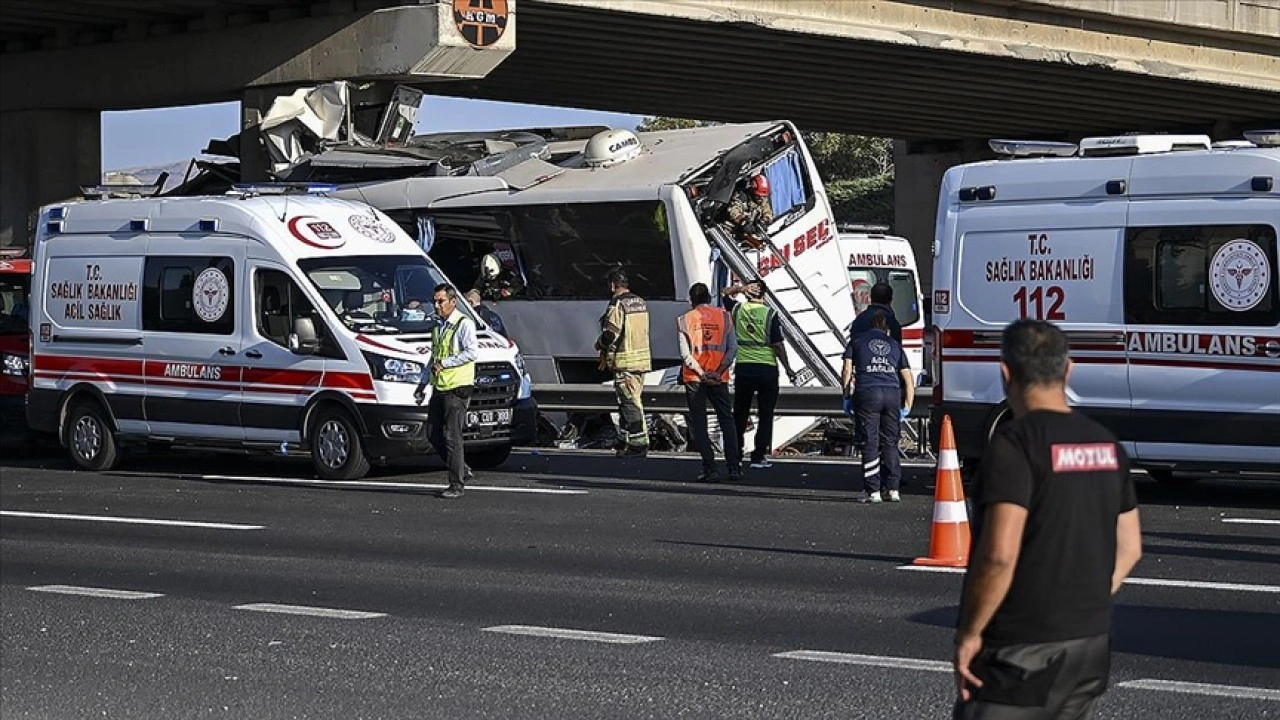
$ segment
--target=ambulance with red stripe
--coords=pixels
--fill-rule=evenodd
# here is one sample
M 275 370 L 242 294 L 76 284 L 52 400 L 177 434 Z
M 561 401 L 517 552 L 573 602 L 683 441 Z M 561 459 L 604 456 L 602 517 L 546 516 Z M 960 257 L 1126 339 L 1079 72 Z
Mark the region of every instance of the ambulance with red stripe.
M 860 314 L 871 304 L 870 290 L 876 283 L 887 283 L 893 290 L 892 310 L 902 329 L 904 350 L 913 373 L 919 378 L 924 368 L 924 332 L 923 297 L 920 291 L 916 261 L 909 241 L 905 238 L 886 234 L 888 228 L 880 226 L 861 226 L 840 224 L 838 228 L 838 248 L 846 259 L 851 291 L 856 314 Z
M 325 187 L 243 186 L 224 196 L 93 200 L 56 205 L 43 209 L 35 243 L 31 316 L 33 380 L 27 403 L 28 422 L 37 430 L 57 432 L 78 465 L 91 471 L 113 468 L 131 443 L 309 456 L 322 479 L 354 479 L 366 474 L 372 462 L 430 452 L 426 426 L 434 287 L 447 279 L 417 244 L 382 213 L 364 204 L 322 196 Z M 469 464 L 485 468 L 504 462 L 513 444 L 532 438 L 536 411 L 518 347 L 477 321 L 480 347 L 475 388 L 464 434 Z
M 1280 228 L 1280 131 L 1245 133 L 1249 140 L 1212 143 L 1207 136 L 1135 135 L 1083 139 L 1080 143 L 991 141 L 991 147 L 1002 159 L 953 167 L 943 177 L 937 222 L 933 287 L 934 430 L 946 414 L 953 420 L 959 455 L 973 468 L 996 426 L 1010 417 L 998 368 L 1002 327 L 1021 316 L 1050 320 L 1067 332 L 1074 368 L 1067 387 L 1071 403 L 1115 432 L 1132 458 L 1159 480 L 1174 479 L 1174 471 L 1280 470 L 1280 260 L 1277 256 L 1277 233 Z

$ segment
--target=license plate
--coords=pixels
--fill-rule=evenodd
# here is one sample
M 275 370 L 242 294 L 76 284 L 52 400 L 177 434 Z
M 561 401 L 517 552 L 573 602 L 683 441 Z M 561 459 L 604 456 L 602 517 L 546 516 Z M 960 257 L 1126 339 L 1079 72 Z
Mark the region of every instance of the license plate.
M 511 420 L 511 409 L 499 409 L 493 410 L 471 411 L 467 413 L 467 424 L 470 427 L 481 426 L 492 426 L 497 425 L 510 424 Z

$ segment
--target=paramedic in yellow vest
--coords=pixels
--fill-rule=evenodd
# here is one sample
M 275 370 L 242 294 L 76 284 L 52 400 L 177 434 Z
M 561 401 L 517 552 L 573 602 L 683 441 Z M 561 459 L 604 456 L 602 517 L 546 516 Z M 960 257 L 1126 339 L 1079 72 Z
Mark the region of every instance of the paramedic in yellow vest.
M 644 374 L 652 368 L 649 341 L 649 315 L 644 300 L 630 291 L 628 278 L 622 268 L 611 270 L 605 278 L 612 298 L 600 320 L 601 332 L 594 347 L 600 354 L 601 368 L 612 371 L 622 425 L 623 441 L 617 451 L 617 457 L 645 457 L 648 449 L 648 436 L 641 399 Z
M 711 304 L 711 293 L 704 283 L 696 283 L 689 289 L 689 299 L 694 308 L 677 319 L 679 348 L 683 363 L 681 379 L 686 390 L 690 435 L 702 457 L 702 471 L 696 480 L 700 482 L 718 482 L 719 478 L 708 430 L 707 403 L 711 404 L 722 432 L 723 446 L 729 480 L 733 483 L 742 479 L 740 443 L 736 430 L 728 386 L 730 369 L 733 365 L 737 350 L 732 320 L 728 312 Z
M 462 497 L 465 481 L 473 475 L 465 460 L 463 445 L 463 430 L 469 403 L 475 384 L 475 362 L 478 350 L 475 322 L 457 308 L 457 289 L 447 284 L 436 285 L 433 295 L 434 310 L 440 321 L 432 331 L 432 349 L 434 357 L 431 370 L 432 393 L 428 413 L 428 431 L 431 443 L 448 467 L 448 487 L 441 495 L 447 499 Z
M 757 397 L 758 411 L 753 450 L 750 455 L 750 469 L 765 469 L 771 467 L 769 459 L 772 449 L 774 415 L 779 392 L 778 364 L 781 363 L 789 379 L 794 383 L 796 376 L 790 366 L 777 313 L 766 305 L 763 281 L 755 280 L 742 285 L 726 288 L 721 295 L 742 292 L 747 300 L 732 306 L 731 310 L 738 347 L 735 370 L 734 411 L 737 433 L 740 445 L 744 443 L 753 397 Z

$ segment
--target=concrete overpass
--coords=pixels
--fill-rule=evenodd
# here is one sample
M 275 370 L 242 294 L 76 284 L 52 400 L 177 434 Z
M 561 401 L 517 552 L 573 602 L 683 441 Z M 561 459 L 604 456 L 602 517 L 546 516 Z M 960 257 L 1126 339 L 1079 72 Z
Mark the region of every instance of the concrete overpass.
M 24 242 L 22 230 L 30 207 L 70 194 L 99 175 L 99 111 L 241 99 L 248 120 L 288 87 L 343 77 L 427 84 L 437 94 L 731 121 L 786 117 L 809 129 L 874 134 L 898 139 L 899 231 L 928 246 L 938 178 L 946 166 L 983 155 L 985 138 L 996 136 L 1072 138 L 1091 133 L 1140 130 L 1204 131 L 1220 137 L 1280 120 L 1280 0 L 869 0 L 843 3 L 796 0 L 427 0 L 418 3 L 344 0 L 164 0 L 146 4 L 119 0 L 10 0 L 0 4 L 0 245 Z M 478 50 L 452 33 L 453 4 L 506 4 L 505 32 L 495 44 Z

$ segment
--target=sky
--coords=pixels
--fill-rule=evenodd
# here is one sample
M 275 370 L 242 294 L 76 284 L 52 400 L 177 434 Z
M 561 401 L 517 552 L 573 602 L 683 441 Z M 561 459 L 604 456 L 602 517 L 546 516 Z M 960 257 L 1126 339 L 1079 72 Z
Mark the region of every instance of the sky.
M 186 160 L 199 154 L 210 139 L 221 139 L 239 132 L 239 102 L 147 110 L 108 112 L 102 113 L 102 167 L 104 171 L 162 165 Z M 418 133 L 464 130 L 476 130 L 553 125 L 601 125 L 632 128 L 643 118 L 635 115 L 435 96 L 427 95 L 419 110 L 417 129 Z

